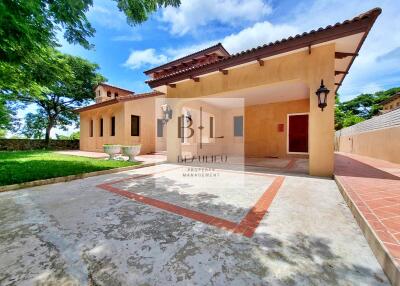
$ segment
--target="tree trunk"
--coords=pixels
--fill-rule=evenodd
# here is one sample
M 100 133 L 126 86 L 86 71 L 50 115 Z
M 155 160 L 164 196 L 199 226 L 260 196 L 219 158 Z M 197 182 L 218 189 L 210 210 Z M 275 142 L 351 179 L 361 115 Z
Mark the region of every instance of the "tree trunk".
M 49 147 L 50 141 L 50 132 L 52 128 L 53 127 L 51 123 L 49 123 L 46 128 L 45 138 L 46 146 Z

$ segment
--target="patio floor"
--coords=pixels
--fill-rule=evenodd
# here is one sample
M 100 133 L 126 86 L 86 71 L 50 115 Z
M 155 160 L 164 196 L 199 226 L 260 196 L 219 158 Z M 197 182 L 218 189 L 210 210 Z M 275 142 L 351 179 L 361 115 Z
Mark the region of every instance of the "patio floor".
M 336 153 L 335 176 L 342 185 L 345 192 L 369 226 L 383 244 L 389 254 L 394 260 L 400 270 L 400 165 L 385 161 L 359 155 L 342 153 Z
M 172 164 L 163 164 L 144 168 L 0 194 L 0 285 L 7 285 L 89 285 L 232 285 L 388 285 L 388 281 L 344 201 L 333 180 L 294 175 L 267 173 L 264 168 L 252 167 L 249 173 L 211 167 L 212 176 L 188 176 L 188 172 L 198 174 L 198 169 Z M 253 230 L 250 236 L 244 231 L 234 231 L 242 223 Z M 210 221 L 204 221 L 209 215 Z

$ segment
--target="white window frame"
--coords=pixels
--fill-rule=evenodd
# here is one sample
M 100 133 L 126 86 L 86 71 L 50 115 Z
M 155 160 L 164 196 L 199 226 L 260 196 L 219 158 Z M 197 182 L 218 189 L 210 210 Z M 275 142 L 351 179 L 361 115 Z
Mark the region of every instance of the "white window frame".
M 289 113 L 288 112 L 286 122 L 287 120 L 286 127 L 286 153 L 289 154 L 308 155 L 309 155 L 309 135 L 310 137 L 309 130 L 309 112 L 304 112 L 306 113 Z M 291 116 L 295 116 L 298 115 L 308 115 L 308 152 L 289 152 L 289 117 Z

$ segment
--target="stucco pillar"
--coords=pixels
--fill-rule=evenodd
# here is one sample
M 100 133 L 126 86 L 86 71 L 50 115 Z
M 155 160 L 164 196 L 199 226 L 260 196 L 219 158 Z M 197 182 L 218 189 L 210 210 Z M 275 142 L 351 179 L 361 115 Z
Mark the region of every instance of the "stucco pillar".
M 178 161 L 178 157 L 181 153 L 181 143 L 178 137 L 178 118 L 181 114 L 181 104 L 182 106 L 181 100 L 173 98 L 169 98 L 166 102 L 171 107 L 173 112 L 172 117 L 167 124 L 167 138 L 166 143 L 167 157 L 167 161 L 171 163 L 175 163 Z
M 334 92 L 335 88 L 334 81 L 334 56 L 335 48 L 333 44 L 320 50 L 318 54 L 316 53 L 311 69 L 314 69 L 312 73 L 309 73 L 309 79 L 308 83 L 310 90 L 309 136 L 309 174 L 315 176 L 331 177 L 333 175 L 334 163 L 334 112 L 335 96 Z M 330 91 L 327 100 L 327 106 L 322 112 L 318 105 L 318 99 L 315 93 L 321 83 L 321 79 L 324 79 L 324 84 Z

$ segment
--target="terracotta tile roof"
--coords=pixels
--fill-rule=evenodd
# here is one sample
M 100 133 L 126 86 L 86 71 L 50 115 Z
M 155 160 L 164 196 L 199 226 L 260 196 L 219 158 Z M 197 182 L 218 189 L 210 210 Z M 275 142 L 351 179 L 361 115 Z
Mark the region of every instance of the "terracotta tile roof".
M 107 88 L 108 87 L 114 89 L 119 90 L 126 94 L 133 94 L 136 92 L 122 88 L 106 83 L 102 83 L 98 84 L 95 88 L 97 88 L 99 86 L 103 86 Z
M 259 58 L 263 58 L 287 52 L 328 41 L 362 32 L 368 33 L 373 24 L 382 11 L 380 8 L 375 8 L 349 20 L 348 20 L 321 28 L 290 37 L 271 43 L 234 54 L 215 62 L 199 66 L 178 71 L 156 79 L 145 81 L 152 88 L 204 74 L 217 71 L 220 69 L 227 68 L 257 60 Z
M 84 107 L 75 110 L 73 111 L 78 113 L 86 111 L 99 108 L 115 104 L 122 102 L 122 103 L 128 101 L 134 100 L 138 100 L 144 98 L 153 97 L 163 95 L 163 93 L 155 91 L 151 92 L 132 95 L 122 96 L 109 100 L 105 101 Z
M 226 57 L 230 56 L 229 52 L 225 49 L 221 43 L 217 43 L 217 44 L 196 52 L 177 59 L 159 66 L 153 68 L 143 72 L 147 75 L 148 75 L 159 70 L 170 67 L 174 65 L 177 65 L 195 58 L 212 52 L 221 51 Z
M 400 92 L 397 92 L 397 93 L 385 100 L 380 103 L 382 105 L 389 103 L 399 98 L 400 98 Z

